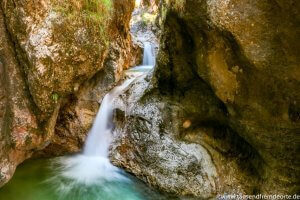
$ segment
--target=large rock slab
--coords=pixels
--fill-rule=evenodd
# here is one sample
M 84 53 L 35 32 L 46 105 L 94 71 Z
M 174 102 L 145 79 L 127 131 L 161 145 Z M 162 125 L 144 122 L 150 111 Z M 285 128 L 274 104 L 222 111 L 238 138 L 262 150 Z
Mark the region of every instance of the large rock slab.
M 164 190 L 181 194 L 188 194 L 203 198 L 208 198 L 221 193 L 268 194 L 293 194 L 299 191 L 300 106 L 300 102 L 299 37 L 299 1 L 294 1 L 222 0 L 187 1 L 167 0 L 161 2 L 160 12 L 162 28 L 159 53 L 156 68 L 148 86 L 133 87 L 131 96 L 138 94 L 138 99 L 124 98 L 125 106 L 121 106 L 116 118 L 116 133 L 120 134 L 113 145 L 112 158 L 113 162 L 136 174 L 149 183 Z M 216 167 L 216 174 L 204 176 L 212 178 L 196 179 L 197 175 L 207 173 Z M 170 147 L 176 145 L 179 149 L 183 144 L 188 149 L 184 158 L 178 149 Z M 194 165 L 199 167 L 184 168 L 184 172 L 174 170 L 173 166 L 178 170 L 183 166 Z M 183 175 L 182 181 L 167 181 Z M 198 149 L 205 149 L 210 155 L 205 157 L 205 150 L 192 150 L 196 145 Z M 183 161 L 177 166 L 166 164 L 179 161 Z M 205 168 L 205 162 L 210 162 L 214 163 Z M 211 184 L 210 189 L 205 190 L 205 186 Z M 188 158 L 195 156 L 194 163 Z M 193 183 L 188 182 L 191 176 Z M 196 159 L 198 156 L 204 159 Z
M 182 117 L 177 111 L 181 110 L 180 105 L 176 101 L 167 98 L 159 97 L 154 94 L 144 96 L 144 92 L 149 86 L 150 82 L 145 77 L 141 77 L 133 83 L 132 87 L 118 98 L 115 103 L 117 107 L 115 121 L 116 126 L 114 131 L 115 139 L 111 148 L 111 159 L 114 164 L 124 168 L 137 176 L 151 185 L 160 189 L 165 192 L 183 195 L 192 195 L 204 198 L 213 197 L 216 193 L 217 177 L 217 171 L 208 151 L 200 145 L 185 142 L 178 140 L 179 135 L 178 124 Z M 210 101 L 209 96 L 206 100 Z

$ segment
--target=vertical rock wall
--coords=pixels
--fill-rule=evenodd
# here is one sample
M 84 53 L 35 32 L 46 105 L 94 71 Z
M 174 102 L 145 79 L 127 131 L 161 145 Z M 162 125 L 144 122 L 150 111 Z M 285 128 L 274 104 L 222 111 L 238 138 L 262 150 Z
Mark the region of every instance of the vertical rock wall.
M 152 77 L 139 81 L 140 87 L 134 86 L 119 100 L 123 103 L 116 118 L 117 123 L 116 132 L 120 135 L 115 141 L 111 155 L 114 163 L 127 169 L 151 184 L 163 190 L 179 194 L 196 196 L 203 198 L 214 198 L 216 194 L 226 193 L 263 194 L 293 194 L 299 191 L 299 175 L 300 115 L 299 104 L 300 100 L 299 39 L 299 10 L 300 6 L 298 1 L 240 0 L 166 0 L 161 2 L 160 12 L 162 29 L 157 65 Z M 205 158 L 204 152 L 193 154 L 192 145 L 185 152 L 185 158 L 177 152 L 183 144 L 188 145 L 193 144 L 208 151 L 210 159 Z M 211 159 L 213 164 L 208 167 L 203 166 Z M 209 174 L 215 166 L 217 174 Z M 155 144 L 152 149 L 148 144 Z M 191 177 L 202 177 L 197 180 Z M 192 161 L 189 156 L 196 159 Z
M 92 103 L 92 112 L 96 112 L 98 99 L 106 89 L 101 87 L 107 87 L 120 79 L 123 69 L 135 62 L 131 55 L 131 39 L 129 33 L 129 21 L 134 4 L 134 0 L 114 1 L 57 1 L 53 0 L 31 1 L 24 0 L 18 1 L 1 1 L 0 12 L 0 24 L 1 37 L 0 53 L 1 86 L 0 121 L 1 125 L 0 130 L 1 147 L 0 158 L 0 186 L 7 182 L 12 175 L 17 165 L 37 151 L 43 149 L 51 143 L 55 143 L 57 135 L 61 135 L 58 127 L 66 123 L 63 119 L 67 112 L 69 104 L 78 102 L 70 100 L 76 96 L 83 95 L 79 98 L 89 101 L 87 93 L 96 93 L 90 90 L 100 88 Z M 91 123 L 92 115 L 88 125 L 79 123 L 75 125 L 86 131 Z M 66 153 L 75 149 L 67 148 L 58 153 Z M 109 84 L 97 85 L 105 82 L 104 78 L 109 79 Z M 101 70 L 104 71 L 102 77 L 97 77 Z M 76 132 L 74 137 L 85 137 Z M 96 86 L 90 83 L 98 79 Z M 56 124 L 59 111 L 59 121 L 61 125 Z M 71 137 L 67 142 L 73 146 Z M 86 116 L 82 116 L 86 122 Z

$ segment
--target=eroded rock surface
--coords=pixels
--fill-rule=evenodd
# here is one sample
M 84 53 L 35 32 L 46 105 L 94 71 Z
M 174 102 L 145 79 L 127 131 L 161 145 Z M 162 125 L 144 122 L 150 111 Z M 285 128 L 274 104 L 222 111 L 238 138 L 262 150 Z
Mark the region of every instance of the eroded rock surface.
M 43 149 L 50 144 L 57 144 L 57 148 L 53 148 L 46 152 L 52 155 L 77 151 L 80 147 L 98 107 L 98 98 L 116 82 L 121 78 L 123 69 L 135 63 L 134 50 L 131 45 L 131 39 L 129 33 L 129 22 L 134 3 L 132 0 L 118 1 L 100 1 L 94 5 L 87 5 L 88 1 L 56 1 L 52 0 L 32 1 L 1 1 L 0 12 L 0 29 L 1 33 L 0 58 L 1 81 L 0 114 L 1 163 L 0 186 L 7 182 L 12 175 L 17 165 L 35 152 Z M 95 85 L 95 81 L 103 85 Z M 56 123 L 60 111 L 58 122 Z
M 0 132 L 1 130 L 0 139 L 0 155 L 1 159 L 0 166 L 0 186 L 6 182 L 11 176 L 14 171 L 17 164 L 22 161 L 29 155 L 28 151 L 35 149 L 37 144 L 42 145 L 41 142 L 43 136 L 38 134 L 38 121 L 31 109 L 32 103 L 29 99 L 29 93 L 28 93 L 22 71 L 19 67 L 14 49 L 6 29 L 2 11 L 0 8 L 0 79 L 1 83 L 0 92 L 1 95 L 0 100 Z
M 214 0 L 198 1 L 194 0 L 186 1 L 169 0 L 162 2 L 161 12 L 162 34 L 156 69 L 147 80 L 138 82 L 118 100 L 120 105 L 116 115 L 116 132 L 117 138 L 112 147 L 111 156 L 113 162 L 140 177 L 150 184 L 169 192 L 205 198 L 209 198 L 221 193 L 268 194 L 293 194 L 299 191 L 299 177 L 300 115 L 299 104 L 300 100 L 299 39 L 299 11 L 300 6 L 298 1 L 282 1 L 234 0 L 222 1 Z
M 178 140 L 180 127 L 178 123 L 181 118 L 180 113 L 181 108 L 179 102 L 174 101 L 166 97 L 160 97 L 156 94 L 152 94 L 144 99 L 144 91 L 148 88 L 151 83 L 142 77 L 135 82 L 131 88 L 116 101 L 118 108 L 116 112 L 116 127 L 114 133 L 116 137 L 111 150 L 111 158 L 113 163 L 117 165 L 125 168 L 153 186 L 158 187 L 163 191 L 182 195 L 193 195 L 205 198 L 213 197 L 216 192 L 216 180 L 217 173 L 208 151 L 200 145 L 185 142 Z M 218 113 L 217 109 L 211 112 Z M 213 100 L 208 97 L 207 101 Z
M 141 49 L 132 43 L 129 27 L 129 24 L 134 6 L 134 2 L 132 0 L 122 1 L 123 2 L 114 1 L 114 15 L 111 24 L 110 31 L 113 42 L 110 45 L 107 56 L 104 61 L 103 68 L 90 79 L 84 83 L 74 95 L 70 96 L 63 108 L 61 109 L 55 129 L 55 135 L 50 145 L 44 150 L 43 154 L 48 156 L 51 155 L 63 155 L 67 152 L 70 153 L 79 152 L 83 145 L 89 130 L 98 111 L 100 103 L 105 94 L 114 87 L 123 76 L 123 70 L 127 69 L 130 66 L 134 66 L 140 62 L 141 54 Z

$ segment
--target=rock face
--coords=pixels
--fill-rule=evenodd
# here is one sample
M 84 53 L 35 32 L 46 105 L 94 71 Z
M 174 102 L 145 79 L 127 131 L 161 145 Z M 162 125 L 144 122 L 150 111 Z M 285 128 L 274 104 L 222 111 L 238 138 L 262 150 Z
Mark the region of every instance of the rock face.
M 218 194 L 226 193 L 263 194 L 294 194 L 300 190 L 299 180 L 300 108 L 299 31 L 299 1 L 293 1 L 223 0 L 186 1 L 168 0 L 161 3 L 160 13 L 162 26 L 162 33 L 157 65 L 152 75 L 135 82 L 130 89 L 118 99 L 119 105 L 115 118 L 116 124 L 115 133 L 117 137 L 112 146 L 111 157 L 114 164 L 125 168 L 150 184 L 166 191 L 182 195 L 190 195 L 202 198 L 214 198 Z
M 217 184 L 216 179 L 217 173 L 208 151 L 202 146 L 178 140 L 181 124 L 178 124 L 182 118 L 182 106 L 175 100 L 166 96 L 160 96 L 157 92 L 147 94 L 146 90 L 152 87 L 149 77 L 142 77 L 135 82 L 131 88 L 116 101 L 117 108 L 115 121 L 116 127 L 114 131 L 116 138 L 112 146 L 111 153 L 111 159 L 114 164 L 125 168 L 153 186 L 157 187 L 164 191 L 182 195 L 193 195 L 208 198 L 214 196 Z M 217 103 L 209 97 L 202 96 L 203 99 Z M 220 111 L 216 109 L 210 112 L 216 114 Z M 207 110 L 203 106 L 201 109 Z M 190 96 L 187 96 L 187 102 Z
M 39 129 L 38 125 L 38 121 L 32 110 L 33 104 L 30 100 L 29 95 L 23 75 L 23 71 L 20 69 L 19 64 L 16 59 L 16 55 L 8 34 L 5 28 L 5 25 L 2 11 L 0 8 L 0 73 L 1 86 L 0 89 L 1 98 L 0 96 L 0 132 L 1 130 L 0 138 L 0 155 L 1 159 L 0 166 L 0 186 L 6 182 L 10 178 L 14 171 L 17 164 L 26 158 L 32 149 L 36 148 L 36 143 L 42 146 L 41 141 L 47 137 L 38 133 Z M 51 128 L 51 119 L 48 124 L 45 124 L 45 128 Z M 57 115 L 57 111 L 53 115 Z
M 123 2 L 114 1 L 114 13 L 110 30 L 112 42 L 109 48 L 108 54 L 104 61 L 104 68 L 83 84 L 81 86 L 77 92 L 69 98 L 59 114 L 55 130 L 55 135 L 51 143 L 42 153 L 47 156 L 56 155 L 63 155 L 67 152 L 72 153 L 80 151 L 84 143 L 85 139 L 99 108 L 99 103 L 106 93 L 114 87 L 118 81 L 122 78 L 123 70 L 128 68 L 130 66 L 135 66 L 137 62 L 140 62 L 141 54 L 141 49 L 137 46 L 132 46 L 129 24 L 131 18 L 131 14 L 134 8 L 134 2 L 130 0 L 122 1 Z
M 95 112 L 98 106 L 98 99 L 106 89 L 119 80 L 122 74 L 122 70 L 135 62 L 133 54 L 134 50 L 131 46 L 131 39 L 129 33 L 129 21 L 135 2 L 131 0 L 119 1 L 56 1 L 52 0 L 32 1 L 21 1 L 16 2 L 10 1 L 1 1 L 0 12 L 0 68 L 1 74 L 0 105 L 0 139 L 1 143 L 0 186 L 7 182 L 12 175 L 17 165 L 38 150 L 45 148 L 48 144 L 64 143 L 66 130 L 71 130 L 68 146 L 60 151 L 64 153 L 76 151 L 81 141 L 74 142 L 78 137 L 83 140 L 92 120 L 92 115 L 86 107 Z M 95 81 L 106 84 L 95 86 Z M 59 112 L 61 113 L 57 122 L 57 117 Z M 89 105 L 87 101 L 93 101 Z M 70 115 L 71 111 L 75 115 Z M 52 153 L 53 149 L 48 153 Z

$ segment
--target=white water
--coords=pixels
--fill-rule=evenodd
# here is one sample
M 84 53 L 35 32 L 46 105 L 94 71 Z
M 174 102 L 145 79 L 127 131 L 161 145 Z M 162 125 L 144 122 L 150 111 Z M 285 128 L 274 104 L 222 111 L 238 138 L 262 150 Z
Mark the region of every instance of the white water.
M 154 67 L 155 63 L 155 55 L 154 48 L 152 44 L 148 42 L 145 42 L 144 45 L 143 61 L 142 65 L 134 67 L 127 71 L 127 75 L 133 73 L 134 77 L 135 76 L 141 75 L 149 71 Z
M 53 179 L 55 181 L 62 179 L 72 180 L 72 182 L 66 185 L 64 182 L 57 183 L 59 192 L 63 194 L 71 192 L 78 184 L 93 185 L 98 185 L 108 181 L 120 181 L 118 182 L 130 181 L 125 176 L 121 174 L 121 170 L 111 164 L 108 158 L 109 145 L 111 144 L 113 137 L 112 131 L 113 127 L 112 117 L 113 115 L 113 100 L 127 88 L 137 76 L 143 74 L 153 68 L 155 63 L 154 50 L 150 43 L 144 43 L 144 52 L 143 65 L 135 67 L 130 71 L 134 74 L 133 78 L 128 79 L 120 86 L 116 87 L 103 98 L 101 105 L 95 120 L 86 140 L 83 151 L 81 154 L 69 157 L 63 157 L 57 160 L 59 166 L 57 174 Z
M 155 56 L 154 49 L 150 42 L 145 42 L 144 45 L 143 63 L 141 64 L 144 66 L 154 66 L 155 64 Z
M 126 80 L 122 85 L 117 87 L 113 89 L 110 93 L 106 94 L 102 101 L 101 105 L 91 130 L 90 131 L 84 147 L 83 155 L 90 156 L 98 156 L 107 158 L 108 156 L 108 152 L 109 146 L 112 140 L 112 131 L 113 125 L 112 121 L 113 109 L 112 104 L 114 97 L 118 96 L 124 89 L 126 89 L 133 80 L 133 77 L 132 79 Z
M 115 88 L 103 98 L 102 103 L 98 112 L 96 118 L 90 131 L 89 132 L 84 148 L 83 153 L 75 156 L 67 157 L 63 157 L 57 161 L 60 166 L 59 176 L 74 181 L 73 184 L 79 184 L 77 183 L 88 185 L 100 184 L 106 181 L 111 181 L 115 180 L 122 181 L 129 181 L 126 177 L 121 174 L 121 170 L 111 164 L 108 158 L 108 152 L 109 146 L 113 139 L 112 130 L 113 126 L 112 122 L 113 108 L 112 104 L 114 97 L 118 96 L 123 90 L 125 90 L 134 79 L 134 78 L 125 81 L 122 85 Z M 67 187 L 65 186 L 58 189 L 60 193 L 65 193 L 73 188 L 72 184 Z
M 113 137 L 112 132 L 113 125 L 112 120 L 113 110 L 112 103 L 113 99 L 125 90 L 130 84 L 138 74 L 136 74 L 135 77 L 125 81 L 123 84 L 113 89 L 110 93 L 106 94 L 102 101 L 100 108 L 98 112 L 92 128 L 89 133 L 84 148 L 83 155 L 90 156 L 99 156 L 107 158 L 108 156 L 108 152 L 109 146 L 112 141 Z M 145 42 L 144 46 L 143 65 L 134 68 L 140 71 L 144 72 L 154 67 L 155 62 L 154 49 L 150 42 Z
M 112 117 L 112 108 L 110 104 L 112 100 L 112 96 L 108 93 L 103 99 L 92 128 L 89 133 L 84 147 L 83 155 L 90 156 L 94 156 L 107 157 L 109 144 L 111 143 L 112 138 L 111 134 L 111 130 L 112 124 L 111 125 Z

